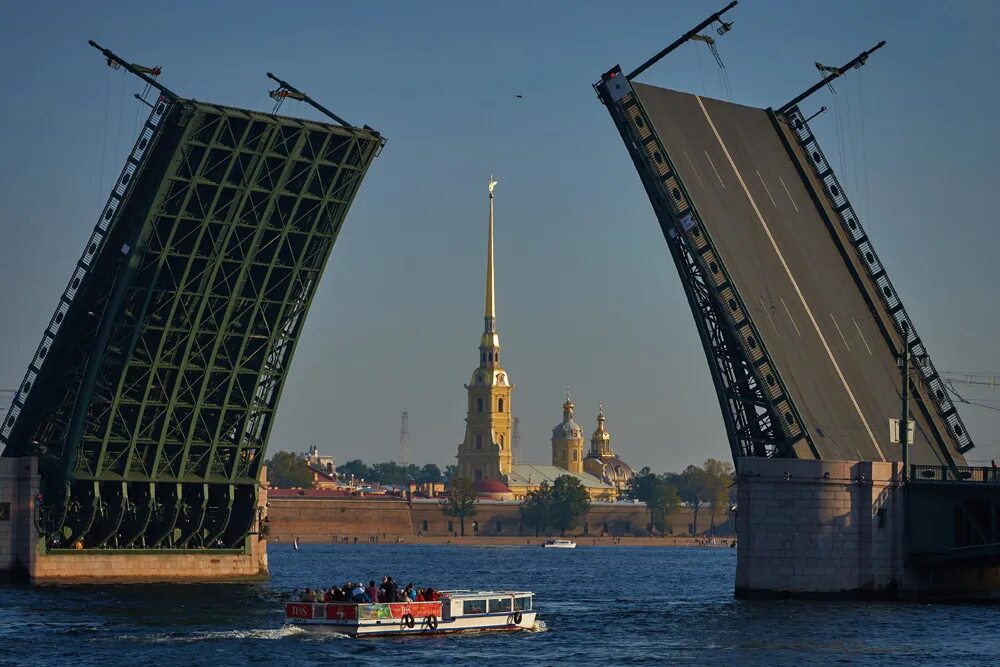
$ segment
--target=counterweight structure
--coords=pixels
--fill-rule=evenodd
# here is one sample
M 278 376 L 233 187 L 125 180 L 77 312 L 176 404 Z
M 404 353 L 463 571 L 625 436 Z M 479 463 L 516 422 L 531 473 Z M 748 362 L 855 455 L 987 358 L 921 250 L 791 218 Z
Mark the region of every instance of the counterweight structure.
M 243 549 L 258 525 L 257 490 L 267 442 L 293 353 L 322 272 L 361 181 L 385 140 L 372 129 L 304 120 L 173 97 L 167 91 L 157 99 L 66 288 L 0 431 L 5 456 L 39 456 L 44 490 L 36 505 L 36 521 L 48 549 Z
M 777 113 L 635 83 L 617 67 L 604 74 L 594 87 L 621 135 L 643 183 L 680 276 L 709 363 L 734 457 L 785 457 L 876 461 L 903 460 L 899 445 L 890 442 L 888 420 L 899 416 L 900 375 L 895 364 L 905 335 L 920 363 L 911 381 L 915 399 L 915 434 L 909 461 L 915 464 L 952 467 L 965 464 L 962 453 L 974 446 L 884 268 L 798 106 Z

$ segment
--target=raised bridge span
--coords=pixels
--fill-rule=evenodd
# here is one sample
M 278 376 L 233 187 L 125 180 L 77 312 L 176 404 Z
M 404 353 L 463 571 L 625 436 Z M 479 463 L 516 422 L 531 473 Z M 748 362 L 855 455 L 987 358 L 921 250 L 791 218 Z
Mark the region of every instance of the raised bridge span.
M 148 117 L 64 291 L 0 429 L 4 457 L 37 456 L 43 491 L 32 503 L 35 525 L 45 550 L 246 550 L 261 521 L 257 491 L 269 434 L 290 362 L 320 277 L 361 182 L 386 140 L 372 128 L 352 126 L 283 81 L 271 97 L 306 100 L 335 122 L 318 122 L 182 98 L 150 78 L 149 72 L 101 49 L 110 64 L 124 67 L 157 89 Z
M 780 113 L 632 82 L 615 67 L 594 86 L 620 132 L 647 191 L 690 302 L 717 389 L 734 457 L 767 456 L 844 460 L 901 461 L 901 446 L 891 442 L 889 423 L 900 416 L 901 376 L 897 364 L 905 336 L 918 363 L 911 382 L 914 430 L 909 462 L 917 465 L 960 466 L 972 442 L 868 237 L 797 106 Z

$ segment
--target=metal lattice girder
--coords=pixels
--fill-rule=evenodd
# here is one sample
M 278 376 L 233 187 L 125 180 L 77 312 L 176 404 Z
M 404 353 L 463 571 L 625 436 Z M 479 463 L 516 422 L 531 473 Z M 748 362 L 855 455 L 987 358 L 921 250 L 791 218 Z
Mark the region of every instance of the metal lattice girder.
M 385 141 L 372 130 L 302 120 L 186 100 L 158 100 L 45 337 L 0 434 L 8 455 L 39 455 L 47 494 L 44 522 L 66 540 L 82 540 L 86 548 L 240 547 L 255 517 L 256 487 L 273 418 L 303 321 L 336 238 L 367 169 Z

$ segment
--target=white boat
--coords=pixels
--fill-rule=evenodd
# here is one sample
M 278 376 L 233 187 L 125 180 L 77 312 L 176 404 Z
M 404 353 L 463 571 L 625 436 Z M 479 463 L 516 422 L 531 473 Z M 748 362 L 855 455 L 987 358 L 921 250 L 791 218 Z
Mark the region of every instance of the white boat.
M 439 592 L 440 600 L 429 602 L 380 603 L 376 604 L 341 602 L 290 602 L 286 604 L 286 623 L 311 631 L 338 633 L 354 637 L 383 635 L 432 634 L 483 631 L 529 630 L 535 626 L 536 612 L 533 607 L 533 593 L 518 591 L 480 591 L 455 590 Z
M 551 548 L 574 549 L 578 545 L 574 541 L 566 539 L 562 539 L 552 538 L 543 543 L 543 548 Z

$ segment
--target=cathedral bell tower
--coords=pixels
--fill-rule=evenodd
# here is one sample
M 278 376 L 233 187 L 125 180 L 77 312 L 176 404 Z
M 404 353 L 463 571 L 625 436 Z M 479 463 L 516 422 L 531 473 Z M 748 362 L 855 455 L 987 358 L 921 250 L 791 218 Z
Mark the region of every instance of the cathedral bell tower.
M 574 406 L 567 388 L 567 397 L 563 407 L 563 421 L 553 429 L 552 438 L 552 465 L 576 473 L 584 472 L 583 453 L 583 431 L 574 420 Z
M 481 337 L 479 349 L 479 366 L 473 371 L 471 383 L 465 386 L 468 396 L 466 435 L 458 450 L 458 476 L 475 482 L 481 479 L 492 479 L 504 482 L 513 462 L 511 437 L 512 421 L 510 409 L 510 398 L 513 387 L 506 372 L 500 364 L 500 346 L 497 332 L 494 285 L 494 228 L 493 201 L 496 182 L 491 176 L 489 186 L 489 220 L 484 331 Z

